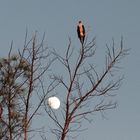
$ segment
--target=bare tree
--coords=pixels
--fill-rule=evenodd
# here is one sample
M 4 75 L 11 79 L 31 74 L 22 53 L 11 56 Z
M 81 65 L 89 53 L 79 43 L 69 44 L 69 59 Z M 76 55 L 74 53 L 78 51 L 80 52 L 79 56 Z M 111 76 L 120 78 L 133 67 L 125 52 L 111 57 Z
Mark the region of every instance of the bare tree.
M 120 60 L 127 54 L 128 50 L 123 48 L 123 39 L 121 39 L 120 47 L 115 47 L 114 39 L 112 45 L 113 46 L 106 46 L 107 50 L 105 57 L 105 64 L 100 73 L 98 69 L 97 71 L 95 60 L 96 48 L 95 38 L 90 41 L 85 40 L 85 42 L 81 44 L 79 48 L 74 49 L 71 44 L 71 40 L 70 38 L 68 46 L 61 56 L 58 51 L 54 50 L 50 52 L 44 43 L 44 35 L 42 41 L 38 43 L 36 33 L 29 41 L 26 33 L 24 45 L 23 49 L 18 51 L 16 55 L 12 55 L 12 49 L 13 43 L 11 43 L 11 48 L 7 58 L 2 58 L 0 61 L 0 139 L 9 140 L 17 140 L 21 139 L 25 140 L 32 139 L 28 132 L 35 132 L 39 131 L 43 140 L 45 140 L 49 137 L 44 133 L 50 126 L 43 124 L 42 127 L 37 130 L 33 128 L 34 118 L 43 114 L 44 108 L 46 112 L 44 119 L 49 117 L 50 119 L 47 124 L 51 121 L 56 125 L 50 129 L 52 134 L 55 134 L 57 140 L 74 139 L 78 132 L 83 130 L 82 123 L 85 120 L 89 122 L 91 121 L 91 117 L 97 112 L 101 112 L 104 116 L 104 111 L 115 108 L 117 103 L 112 100 L 114 96 L 114 91 L 119 89 L 120 86 L 123 79 L 116 70 L 120 70 L 119 67 Z M 46 101 L 50 96 L 56 95 L 57 93 L 61 98 L 61 107 L 57 112 L 49 107 Z M 57 73 L 56 68 L 56 64 L 62 70 Z M 63 95 L 57 92 L 60 88 L 63 93 Z
M 62 74 L 55 74 L 57 73 L 52 74 L 51 78 L 58 81 L 62 88 L 63 92 L 63 99 L 62 111 L 61 112 L 62 117 L 60 119 L 54 110 L 50 111 L 46 105 L 45 109 L 47 113 L 55 124 L 57 128 L 51 128 L 51 132 L 55 134 L 58 140 L 64 140 L 68 138 L 72 139 L 77 135 L 78 131 L 82 130 L 82 122 L 85 120 L 89 121 L 92 115 L 97 112 L 101 112 L 103 116 L 105 110 L 113 109 L 116 108 L 117 103 L 113 101 L 111 97 L 114 95 L 114 90 L 118 90 L 120 86 L 124 76 L 120 77 L 115 70 L 120 70 L 118 65 L 123 56 L 124 57 L 127 53 L 129 51 L 123 48 L 123 39 L 121 39 L 120 47 L 115 48 L 115 44 L 113 39 L 112 46 L 106 45 L 107 51 L 105 58 L 105 65 L 102 72 L 98 72 L 96 69 L 95 56 L 96 49 L 95 42 L 95 37 L 91 42 L 85 41 L 85 43 L 80 45 L 78 53 L 73 49 L 71 43 L 71 39 L 69 39 L 69 44 L 63 56 L 58 53 L 54 49 L 53 53 L 56 58 L 57 56 L 57 63 L 60 62 L 58 67 L 64 68 Z M 74 134 L 70 133 L 74 132 Z M 76 135 L 74 135 L 76 131 Z
M 1 129 L 0 137 L 1 139 L 10 140 L 17 140 L 21 139 L 28 140 L 28 133 L 31 131 L 36 131 L 31 126 L 31 122 L 33 122 L 33 118 L 37 115 L 41 106 L 46 98 L 47 94 L 53 90 L 55 88 L 50 85 L 52 84 L 46 85 L 45 84 L 46 89 L 46 93 L 42 92 L 44 89 L 43 76 L 47 74 L 46 73 L 53 62 L 55 60 L 51 56 L 47 48 L 44 44 L 44 36 L 40 43 L 37 42 L 37 40 L 36 33 L 28 42 L 27 37 L 27 32 L 26 35 L 23 49 L 18 51 L 17 55 L 12 54 L 12 49 L 13 43 L 11 44 L 11 48 L 10 50 L 7 58 L 2 58 L 0 61 L 0 91 L 1 105 L 0 103 L 1 111 L 0 121 Z M 33 101 L 34 97 L 36 99 L 34 104 Z

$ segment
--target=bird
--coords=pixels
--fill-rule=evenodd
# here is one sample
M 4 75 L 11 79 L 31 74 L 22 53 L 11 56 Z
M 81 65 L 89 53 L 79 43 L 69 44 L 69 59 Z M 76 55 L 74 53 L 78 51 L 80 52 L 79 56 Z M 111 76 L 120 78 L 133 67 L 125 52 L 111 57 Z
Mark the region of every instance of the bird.
M 82 45 L 83 45 L 85 37 L 85 28 L 82 22 L 83 21 L 79 21 L 77 28 L 77 30 L 78 38 L 79 38 Z

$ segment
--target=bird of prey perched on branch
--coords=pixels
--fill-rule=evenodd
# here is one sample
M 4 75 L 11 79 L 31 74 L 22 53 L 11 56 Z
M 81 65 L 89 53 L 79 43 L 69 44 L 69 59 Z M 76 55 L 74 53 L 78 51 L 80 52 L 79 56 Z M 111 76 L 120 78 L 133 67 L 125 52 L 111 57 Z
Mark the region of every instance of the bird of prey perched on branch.
M 79 21 L 79 23 L 77 27 L 77 31 L 78 37 L 79 38 L 82 45 L 83 45 L 85 37 L 85 28 L 82 22 L 83 21 Z

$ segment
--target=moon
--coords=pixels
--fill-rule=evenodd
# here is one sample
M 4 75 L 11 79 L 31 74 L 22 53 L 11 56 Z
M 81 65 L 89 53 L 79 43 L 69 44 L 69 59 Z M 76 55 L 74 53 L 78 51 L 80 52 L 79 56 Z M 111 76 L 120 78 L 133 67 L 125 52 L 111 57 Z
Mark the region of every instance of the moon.
M 49 97 L 48 100 L 48 105 L 53 109 L 58 109 L 60 106 L 60 101 L 57 97 L 53 96 L 54 97 Z

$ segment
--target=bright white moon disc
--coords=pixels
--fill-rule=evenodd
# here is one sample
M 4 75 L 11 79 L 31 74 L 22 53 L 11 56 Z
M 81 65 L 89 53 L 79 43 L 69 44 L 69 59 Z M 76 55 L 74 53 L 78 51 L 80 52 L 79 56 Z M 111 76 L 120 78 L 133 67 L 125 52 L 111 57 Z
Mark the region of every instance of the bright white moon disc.
M 57 97 L 53 96 L 53 97 L 48 98 L 48 105 L 53 109 L 58 109 L 60 106 L 60 101 Z

